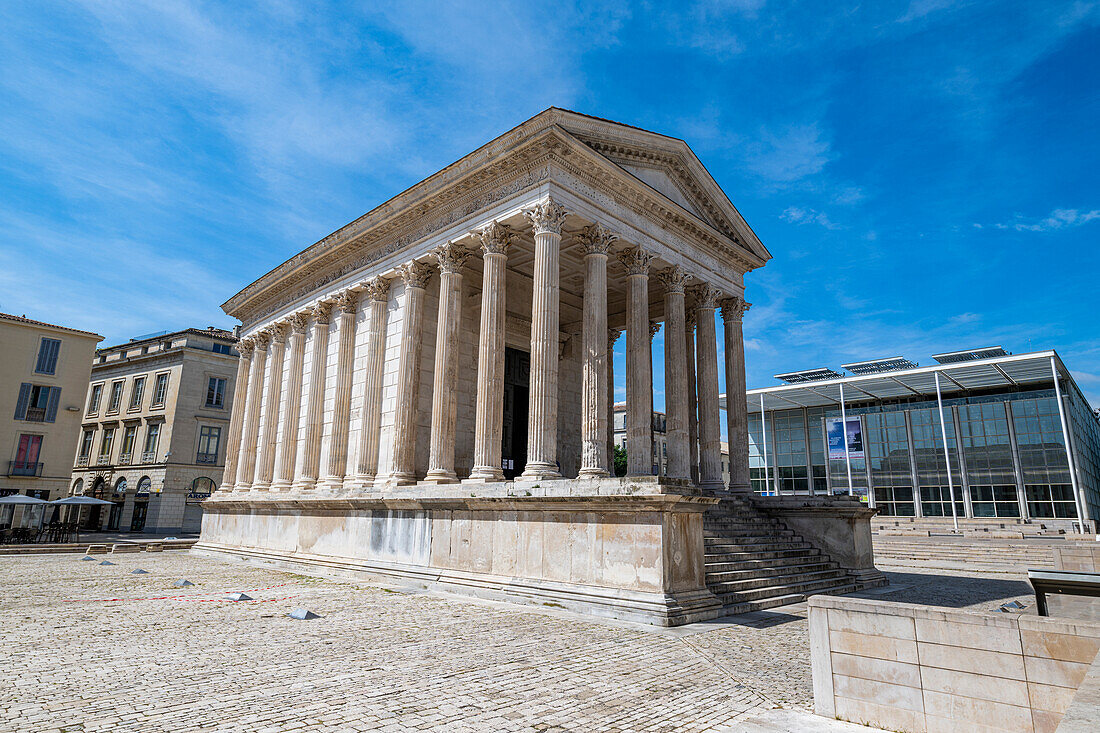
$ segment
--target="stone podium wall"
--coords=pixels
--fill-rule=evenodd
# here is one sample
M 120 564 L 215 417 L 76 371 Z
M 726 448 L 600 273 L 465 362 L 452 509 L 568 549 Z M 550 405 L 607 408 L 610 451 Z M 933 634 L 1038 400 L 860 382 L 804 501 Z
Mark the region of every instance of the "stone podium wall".
M 703 513 L 714 499 L 664 494 L 640 496 L 496 496 L 460 497 L 462 486 L 449 491 L 426 489 L 420 496 L 364 498 L 211 499 L 206 502 L 201 541 L 195 551 L 305 571 L 394 581 L 482 597 L 560 607 L 582 612 L 661 625 L 676 625 L 718 616 L 722 608 L 704 581 Z M 494 485 L 488 484 L 478 492 L 492 494 Z

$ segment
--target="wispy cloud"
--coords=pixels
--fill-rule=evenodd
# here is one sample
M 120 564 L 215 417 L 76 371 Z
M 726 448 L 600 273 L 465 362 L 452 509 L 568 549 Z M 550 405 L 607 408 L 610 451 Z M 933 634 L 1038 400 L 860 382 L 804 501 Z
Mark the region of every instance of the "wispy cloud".
M 1013 220 L 994 224 L 994 228 L 1002 230 L 1011 230 L 1025 232 L 1046 232 L 1078 227 L 1093 221 L 1100 219 L 1100 209 L 1089 210 L 1067 209 L 1055 209 L 1046 217 L 1039 219 L 1028 219 L 1018 214 Z M 976 224 L 976 228 L 982 228 L 981 225 Z
M 817 224 L 829 230 L 835 230 L 841 227 L 837 224 L 830 220 L 824 212 L 792 206 L 784 210 L 779 217 L 785 221 L 796 224 Z
M 749 145 L 748 164 L 752 170 L 769 181 L 777 183 L 790 183 L 821 172 L 833 157 L 828 141 L 824 139 L 817 123 L 788 126 L 778 130 L 761 130 L 757 140 Z

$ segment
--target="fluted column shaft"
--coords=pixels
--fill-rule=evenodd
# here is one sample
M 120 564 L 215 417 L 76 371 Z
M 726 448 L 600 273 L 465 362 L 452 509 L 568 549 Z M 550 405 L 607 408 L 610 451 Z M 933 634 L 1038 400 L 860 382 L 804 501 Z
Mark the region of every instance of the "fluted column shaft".
M 385 353 L 385 343 L 389 282 L 379 277 L 367 282 L 366 290 L 370 305 L 369 324 L 364 385 L 364 391 L 358 459 L 356 470 L 356 485 L 363 490 L 372 484 L 377 474 L 380 444 L 382 395 Z
M 335 303 L 339 313 L 337 354 L 333 414 L 333 425 L 328 454 L 325 483 L 327 489 L 337 491 L 343 488 L 348 459 L 352 381 L 354 361 L 355 330 L 359 296 L 357 292 L 349 290 L 340 293 Z
M 483 253 L 483 268 L 475 424 L 474 465 L 469 479 L 479 481 L 503 481 L 502 460 L 503 404 L 504 382 L 506 304 L 506 273 L 507 249 L 515 234 L 503 225 L 492 223 L 479 232 Z
M 690 475 L 693 482 L 698 483 L 699 479 L 699 451 L 696 370 L 695 333 L 695 314 L 692 307 L 687 313 L 685 329 L 685 358 L 684 363 L 688 394 L 688 430 Z
M 440 270 L 440 286 L 433 385 L 433 399 L 431 425 L 429 468 L 426 480 L 450 484 L 458 480 L 455 471 L 456 390 L 459 365 L 459 344 L 462 298 L 462 271 L 469 254 L 466 250 L 449 243 L 435 251 Z
M 417 432 L 417 415 L 419 404 L 419 377 L 425 290 L 430 279 L 431 268 L 424 263 L 412 262 L 398 268 L 398 274 L 405 283 L 398 365 L 391 470 L 387 481 L 397 486 L 416 482 L 415 455 Z
M 280 405 L 285 344 L 285 326 L 281 324 L 271 329 L 272 344 L 268 367 L 269 376 L 267 381 L 263 403 L 267 407 L 263 412 L 260 436 L 260 448 L 257 469 L 257 478 L 252 488 L 256 490 L 268 490 L 271 486 L 274 470 L 276 437 L 281 414 Z
M 296 487 L 306 492 L 315 488 L 319 473 L 324 416 L 323 407 L 327 365 L 327 358 L 331 304 L 321 303 L 313 309 L 314 322 L 312 328 L 312 344 L 310 364 L 310 380 L 305 417 L 306 423 L 306 431 L 302 458 L 295 481 Z
M 616 237 L 601 225 L 594 225 L 586 228 L 579 238 L 584 255 L 585 273 L 582 332 L 583 352 L 582 375 L 581 434 L 582 442 L 580 476 L 597 478 L 609 476 L 608 464 L 609 424 L 608 419 L 609 391 L 608 380 L 607 275 L 608 248 Z
M 724 343 L 727 431 L 729 448 L 730 490 L 751 493 L 748 448 L 748 429 L 746 385 L 742 317 L 751 305 L 739 296 L 721 301 L 724 330 Z
M 248 398 L 236 481 L 234 490 L 248 490 L 254 481 L 259 431 L 260 408 L 263 390 L 268 342 L 267 334 L 259 334 L 255 340 L 256 344 L 251 368 L 254 372 L 255 378 L 250 380 Z
M 609 329 L 607 333 L 607 388 L 608 392 L 607 411 L 607 431 L 606 438 L 607 446 L 606 450 L 608 475 L 616 476 L 614 456 L 614 408 L 615 400 L 614 345 L 622 332 L 617 329 Z
M 648 282 L 649 266 L 652 256 L 640 249 L 636 248 L 623 253 L 621 258 L 629 273 L 629 302 L 627 314 L 626 343 L 626 440 L 628 476 L 652 475 L 653 471 L 652 404 L 652 358 L 650 334 Z
M 561 240 L 561 228 L 567 212 L 550 198 L 525 212 L 534 227 L 534 262 L 531 328 L 531 361 L 529 395 L 529 419 L 527 461 L 522 477 L 536 479 L 560 477 L 557 458 L 557 413 L 559 357 L 559 256 Z
M 236 479 L 241 447 L 243 427 L 245 416 L 253 348 L 253 342 L 248 339 L 241 339 L 237 346 L 239 356 L 236 376 L 233 389 L 233 400 L 225 459 L 225 465 L 222 484 L 219 488 L 228 491 L 232 491 Z
M 660 273 L 660 278 L 665 287 L 665 370 L 666 439 L 668 454 L 666 474 L 669 478 L 690 479 L 690 464 L 688 414 L 688 387 L 685 369 L 685 301 L 684 288 L 686 275 L 678 266 Z
M 696 297 L 698 394 L 700 457 L 700 487 L 707 491 L 717 491 L 723 489 L 721 465 L 719 390 L 717 367 L 717 350 L 715 324 L 715 316 L 717 292 L 709 286 L 703 285 L 694 290 Z
M 271 487 L 273 491 L 288 491 L 293 480 L 298 447 L 298 433 L 300 416 L 305 344 L 305 333 L 308 326 L 308 318 L 303 314 L 297 313 L 290 317 L 290 360 L 287 378 L 287 391 L 285 405 L 281 422 L 281 434 L 277 448 L 276 473 Z

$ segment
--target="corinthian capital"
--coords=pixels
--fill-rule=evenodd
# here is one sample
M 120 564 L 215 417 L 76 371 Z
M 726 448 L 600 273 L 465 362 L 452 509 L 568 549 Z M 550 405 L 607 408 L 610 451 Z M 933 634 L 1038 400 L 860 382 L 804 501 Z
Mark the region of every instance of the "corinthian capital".
M 398 275 L 408 287 L 412 287 L 424 289 L 428 286 L 432 273 L 432 269 L 428 264 L 415 261 L 413 261 L 400 266 L 396 270 Z
M 453 243 L 447 243 L 435 249 L 433 253 L 437 260 L 441 273 L 446 274 L 455 274 L 460 273 L 470 254 L 468 250 Z
M 724 321 L 732 320 L 741 321 L 744 314 L 752 305 L 739 296 L 722 299 L 719 303 Z
M 382 277 L 374 277 L 365 284 L 364 291 L 369 299 L 373 301 L 387 301 L 390 287 L 390 282 Z
M 329 325 L 332 308 L 332 304 L 328 302 L 319 302 L 312 307 L 311 312 L 315 320 L 318 325 Z
M 273 324 L 266 329 L 273 343 L 277 343 L 281 344 L 285 343 L 287 332 L 287 324 L 282 321 Z
M 648 275 L 650 264 L 654 256 L 650 253 L 638 247 L 631 247 L 620 252 L 618 256 L 620 261 L 626 268 L 629 275 Z
M 254 340 L 249 337 L 239 338 L 236 347 L 241 358 L 249 359 L 252 356 L 255 346 Z
M 300 311 L 291 315 L 288 320 L 293 333 L 298 334 L 304 334 L 308 327 L 308 317 L 309 315 L 307 311 Z
M 516 233 L 509 227 L 494 221 L 484 226 L 475 233 L 481 243 L 484 254 L 506 254 L 508 248 L 514 239 Z
M 608 350 L 612 349 L 615 343 L 616 343 L 622 332 L 620 329 L 610 328 L 608 331 Z
M 717 301 L 721 294 L 719 291 L 709 284 L 691 286 L 688 290 L 693 299 L 695 309 L 716 309 Z
M 559 204 L 549 197 L 547 199 L 527 209 L 523 212 L 533 226 L 535 235 L 543 233 L 561 234 L 561 229 L 568 212 Z
M 618 239 L 617 235 L 599 223 L 586 227 L 576 235 L 576 239 L 579 244 L 584 255 L 597 254 L 606 255 L 612 243 Z
M 342 313 L 354 314 L 358 308 L 359 294 L 353 290 L 349 289 L 340 292 L 336 297 L 334 303 L 335 307 L 339 309 Z
M 266 328 L 252 335 L 256 350 L 261 351 L 265 351 L 267 350 L 271 340 L 271 335 L 268 329 Z
M 653 339 L 660 330 L 662 325 L 660 322 L 652 321 L 650 323 L 650 333 L 649 335 L 651 342 Z
M 673 266 L 657 273 L 657 277 L 664 286 L 667 292 L 678 293 L 684 293 L 685 289 L 685 284 L 690 276 L 679 266 Z

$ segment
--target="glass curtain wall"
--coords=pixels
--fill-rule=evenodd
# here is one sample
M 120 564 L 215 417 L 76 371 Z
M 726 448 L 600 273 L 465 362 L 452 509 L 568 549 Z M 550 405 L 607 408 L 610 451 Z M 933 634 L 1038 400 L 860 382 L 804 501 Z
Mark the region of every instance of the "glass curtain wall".
M 952 487 L 948 481 L 947 466 L 944 459 L 943 434 L 946 434 L 957 517 L 966 517 L 965 512 L 960 467 L 952 407 L 944 406 L 944 431 L 941 435 L 938 407 L 917 408 L 909 411 L 915 465 L 918 484 L 921 514 L 928 517 L 944 517 L 951 516 L 950 496 Z
M 1029 515 L 1034 518 L 1075 518 L 1077 514 L 1069 468 L 1056 399 L 1052 392 L 1046 397 L 1013 401 L 1011 405 L 1019 458 Z
M 907 431 L 904 410 L 890 412 L 870 413 L 864 416 L 865 433 L 865 445 L 870 463 L 871 477 L 877 505 L 883 514 L 895 516 L 915 516 L 914 492 Z

